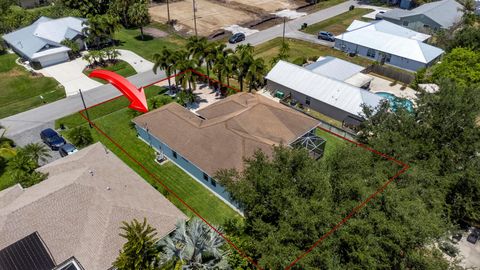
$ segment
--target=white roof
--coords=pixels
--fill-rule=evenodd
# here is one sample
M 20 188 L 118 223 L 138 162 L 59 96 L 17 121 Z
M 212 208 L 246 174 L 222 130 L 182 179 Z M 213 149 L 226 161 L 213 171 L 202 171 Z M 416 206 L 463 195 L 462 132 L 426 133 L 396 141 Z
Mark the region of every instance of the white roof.
M 51 41 L 58 43 L 62 42 L 68 36 L 72 38 L 78 34 L 82 34 L 82 31 L 85 26 L 83 25 L 84 21 L 83 19 L 72 17 L 67 17 L 39 23 L 35 30 L 33 34 L 38 37 Z
M 362 73 L 358 73 L 345 80 L 344 82 L 357 87 L 361 87 L 373 80 L 373 77 L 370 76 Z
M 50 55 L 63 52 L 67 52 L 71 50 L 70 49 L 64 46 L 62 46 L 60 47 L 53 48 L 51 49 L 45 50 L 35 53 L 31 56 L 31 59 L 34 60 L 44 56 Z
M 329 77 L 338 80 L 343 81 L 364 70 L 366 68 L 335 57 L 329 56 L 325 57 L 321 57 L 315 62 L 309 65 L 305 66 L 306 69 L 310 70 L 315 73 Z
M 367 91 L 343 82 L 321 75 L 315 73 L 302 67 L 283 61 L 279 61 L 271 70 L 265 78 L 269 80 L 306 95 L 340 109 L 354 115 L 361 116 L 363 109 L 362 104 L 372 107 L 377 107 L 383 98 Z
M 441 49 L 422 42 L 428 36 L 383 20 L 369 23 L 355 21 L 348 27 L 346 32 L 337 36 L 337 39 L 356 44 L 401 57 L 423 63 L 427 64 L 445 52 Z

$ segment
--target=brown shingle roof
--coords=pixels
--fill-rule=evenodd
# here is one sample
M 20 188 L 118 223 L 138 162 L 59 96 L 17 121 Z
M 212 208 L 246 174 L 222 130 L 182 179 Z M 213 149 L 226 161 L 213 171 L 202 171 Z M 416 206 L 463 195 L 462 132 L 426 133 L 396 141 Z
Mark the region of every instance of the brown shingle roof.
M 148 127 L 149 132 L 189 161 L 207 173 L 212 176 L 220 169 L 234 168 L 238 170 L 243 170 L 243 157 L 250 157 L 258 148 L 268 154 L 272 153 L 272 145 L 289 144 L 318 125 L 318 121 L 292 109 L 260 95 L 245 93 L 238 93 L 198 111 L 198 116 L 176 103 L 171 103 L 153 111 L 140 116 L 132 120 L 141 127 Z
M 187 218 L 184 214 L 112 153 L 107 152 L 103 145 L 97 143 L 72 155 L 53 162 L 38 170 L 50 174 L 47 180 L 26 189 L 16 186 L 0 192 L 0 202 L 3 206 L 0 210 L 0 249 L 5 247 L 37 230 L 51 252 L 56 262 L 61 262 L 74 255 L 86 269 L 109 269 L 125 240 L 118 235 L 122 221 L 129 221 L 135 218 L 142 220 L 145 216 L 149 223 L 158 230 L 158 236 L 163 237 L 176 228 L 175 224 L 178 220 Z

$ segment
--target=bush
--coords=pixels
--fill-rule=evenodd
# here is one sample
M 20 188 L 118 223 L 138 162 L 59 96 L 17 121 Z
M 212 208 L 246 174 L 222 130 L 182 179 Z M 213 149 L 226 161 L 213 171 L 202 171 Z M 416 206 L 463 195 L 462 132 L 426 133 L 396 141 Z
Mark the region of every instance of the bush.
M 297 58 L 292 62 L 295 64 L 301 66 L 307 62 L 306 58 L 302 56 L 302 57 Z
M 451 244 L 447 242 L 444 242 L 440 244 L 439 247 L 442 251 L 451 257 L 455 257 L 457 256 L 459 252 L 458 248 L 457 248 Z
M 354 10 L 355 6 L 354 5 L 350 5 L 349 10 L 350 11 Z
M 88 128 L 84 126 L 80 126 L 71 130 L 68 137 L 69 137 L 71 142 L 76 146 L 81 148 L 89 145 L 93 142 L 93 138 L 89 128 Z

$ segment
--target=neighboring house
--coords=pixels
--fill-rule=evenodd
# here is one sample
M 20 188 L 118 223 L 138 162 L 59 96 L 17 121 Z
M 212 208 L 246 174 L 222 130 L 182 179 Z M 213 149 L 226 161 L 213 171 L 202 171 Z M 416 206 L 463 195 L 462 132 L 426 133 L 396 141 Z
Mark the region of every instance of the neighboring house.
M 354 20 L 345 33 L 336 36 L 335 44 L 335 48 L 351 54 L 356 54 L 384 64 L 395 66 L 406 70 L 415 71 L 422 68 L 428 67 L 436 63 L 444 52 L 442 49 L 424 43 L 430 36 L 397 25 L 384 20 L 369 22 L 365 22 Z
M 329 56 L 324 57 L 319 57 L 317 61 L 304 67 L 309 70 L 315 73 L 334 79 L 345 82 L 354 86 L 359 87 L 365 89 L 369 88 L 370 83 L 373 79 L 372 77 L 362 73 L 360 73 L 366 69 L 363 67 L 335 57 Z
M 122 221 L 130 221 L 135 218 L 141 221 L 145 217 L 150 225 L 157 229 L 157 237 L 162 238 L 175 230 L 177 221 L 188 218 L 161 194 L 100 143 L 96 143 L 72 155 L 55 161 L 38 169 L 40 171 L 48 174 L 48 178 L 42 182 L 28 188 L 23 188 L 18 184 L 0 192 L 0 270 L 25 269 L 50 270 L 53 263 L 59 270 L 61 265 L 79 264 L 86 269 L 110 269 L 119 252 L 126 240 L 119 236 Z M 35 249 L 30 249 L 20 252 L 18 246 L 25 247 L 24 243 L 34 242 Z M 40 254 L 32 258 L 31 253 Z M 35 260 L 41 260 L 43 264 L 36 263 Z M 27 265 L 38 265 L 32 268 Z
M 463 6 L 454 0 L 443 0 L 424 4 L 411 10 L 399 9 L 397 8 L 377 15 L 377 18 L 386 20 L 388 21 L 417 31 L 430 33 L 430 32 L 442 29 L 448 29 L 458 23 L 461 19 L 463 15 Z
M 34 68 L 40 68 L 64 62 L 69 61 L 69 48 L 60 44 L 67 39 L 75 41 L 81 50 L 85 48 L 84 36 L 82 31 L 86 26 L 84 25 L 85 19 L 72 17 L 67 17 L 59 19 L 52 19 L 45 17 L 41 17 L 31 25 L 7 34 L 2 37 L 10 48 L 31 64 Z
M 311 154 L 317 157 L 323 153 L 324 141 L 314 135 L 318 121 L 302 113 L 260 95 L 245 93 L 238 93 L 199 110 L 195 114 L 177 103 L 171 103 L 151 112 L 139 116 L 133 120 L 136 126 L 138 136 L 152 147 L 160 154 L 165 156 L 209 189 L 216 195 L 237 211 L 242 212 L 222 186 L 213 179 L 220 169 L 234 169 L 242 171 L 244 164 L 244 158 L 250 158 L 258 149 L 269 155 L 273 152 L 273 145 L 295 145 L 307 143 L 315 149 L 309 148 Z
M 364 105 L 374 108 L 380 104 L 383 98 L 368 91 L 351 85 L 336 79 L 330 78 L 294 64 L 283 61 L 279 61 L 266 76 L 267 82 L 266 88 L 274 94 L 279 91 L 299 102 L 305 107 L 310 108 L 327 116 L 350 126 L 357 125 L 364 120 L 362 114 Z

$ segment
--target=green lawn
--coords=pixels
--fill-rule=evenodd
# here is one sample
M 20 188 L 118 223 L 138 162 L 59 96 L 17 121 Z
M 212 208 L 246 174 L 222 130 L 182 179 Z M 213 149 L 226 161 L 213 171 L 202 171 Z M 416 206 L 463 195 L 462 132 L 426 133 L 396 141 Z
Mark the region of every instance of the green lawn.
M 118 62 L 113 65 L 108 66 L 99 68 L 100 69 L 112 71 L 124 77 L 128 77 L 136 74 L 135 70 L 131 65 L 124 61 L 120 60 Z M 92 78 L 92 79 L 104 84 L 108 83 L 107 81 L 100 79 L 96 78 Z M 84 69 L 83 73 L 88 76 L 93 70 L 89 69 Z
M 22 112 L 47 103 L 52 102 L 65 97 L 65 92 L 62 86 L 59 85 L 57 81 L 51 78 L 43 77 L 37 77 L 33 76 L 22 67 L 17 65 L 14 61 L 19 57 L 14 54 L 4 54 L 0 56 L 0 118 L 2 118 Z M 42 102 L 42 100 L 40 96 L 44 97 Z
M 330 133 L 320 129 L 317 129 L 317 135 L 322 138 L 326 140 L 326 145 L 324 155 L 324 157 L 327 157 L 333 153 L 335 153 L 337 148 L 342 146 L 345 145 L 349 145 L 350 143 Z
M 115 39 L 120 41 L 118 48 L 123 49 L 130 50 L 145 58 L 150 61 L 153 60 L 153 55 L 158 52 L 164 47 L 174 50 L 182 49 L 186 43 L 185 39 L 179 36 L 174 33 L 170 33 L 167 37 L 159 38 L 154 38 L 146 36 L 145 40 L 141 40 L 140 35 L 140 31 L 137 29 L 127 29 L 123 28 L 115 33 Z M 166 30 L 164 26 L 155 23 L 148 26 L 158 28 L 163 31 Z
M 117 142 L 132 156 L 140 162 L 168 187 L 178 195 L 210 222 L 217 224 L 222 224 L 228 218 L 241 218 L 238 214 L 195 180 L 188 175 L 172 163 L 168 163 L 161 166 L 154 162 L 154 151 L 146 144 L 137 138 L 135 130 L 131 128 L 130 123 L 132 116 L 129 109 L 126 108 L 128 101 L 123 97 L 118 99 L 96 107 L 90 110 L 89 114 L 94 123 Z M 161 192 L 179 208 L 190 216 L 194 215 L 171 194 L 166 193 L 164 189 L 158 184 L 154 178 L 149 175 L 105 137 L 99 133 L 94 129 L 92 131 L 95 141 L 100 141 L 105 145 L 134 170 Z M 62 123 L 71 128 L 80 125 L 88 125 L 78 113 L 57 120 L 57 126 Z M 160 92 L 159 87 L 150 87 L 145 90 L 150 98 Z M 64 134 L 68 139 L 68 131 Z
M 304 41 L 293 39 L 286 39 L 286 41 L 289 45 L 290 49 L 289 54 L 288 61 L 293 62 L 299 61 L 303 58 L 317 58 L 320 56 L 332 56 L 346 60 L 362 66 L 367 66 L 373 63 L 372 61 L 358 56 L 352 57 L 349 56 L 343 52 L 329 47 Z M 270 64 L 271 59 L 278 55 L 282 42 L 282 38 L 276 38 L 265 43 L 259 45 L 255 47 L 255 56 L 258 57 L 264 58 L 266 63 Z
M 354 20 L 359 20 L 364 15 L 374 11 L 370 9 L 356 8 L 354 10 L 346 12 L 334 17 L 329 19 L 309 26 L 305 29 L 303 31 L 307 33 L 314 34 L 316 35 L 319 31 L 328 31 L 336 35 L 343 33 Z

